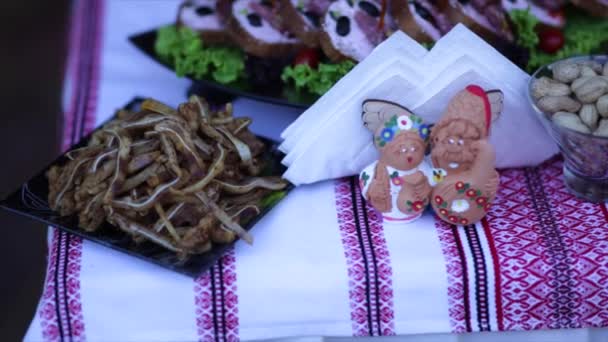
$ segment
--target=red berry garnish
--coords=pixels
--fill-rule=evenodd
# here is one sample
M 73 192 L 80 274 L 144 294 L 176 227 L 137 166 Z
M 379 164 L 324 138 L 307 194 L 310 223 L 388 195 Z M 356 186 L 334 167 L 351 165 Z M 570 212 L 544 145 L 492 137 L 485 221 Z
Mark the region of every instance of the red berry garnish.
M 543 51 L 549 54 L 553 54 L 562 48 L 565 42 L 564 36 L 561 30 L 551 27 L 545 27 L 538 33 L 539 41 L 539 48 Z
M 318 53 L 316 49 L 306 48 L 307 49 L 302 49 L 296 56 L 293 63 L 294 65 L 305 64 L 309 65 L 311 68 L 316 69 L 319 63 L 319 57 Z

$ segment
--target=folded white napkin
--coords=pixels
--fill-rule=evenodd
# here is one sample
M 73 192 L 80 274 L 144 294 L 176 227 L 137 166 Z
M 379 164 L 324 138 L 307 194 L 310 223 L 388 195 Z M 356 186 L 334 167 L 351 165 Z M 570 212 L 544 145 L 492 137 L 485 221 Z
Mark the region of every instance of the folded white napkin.
M 478 84 L 487 90 L 500 89 L 505 96 L 504 109 L 500 118 L 492 125 L 491 140 L 497 151 L 496 167 L 503 168 L 535 165 L 547 159 L 558 152 L 558 148 L 537 119 L 527 99 L 528 75 L 480 38 L 464 26 L 459 24 L 440 40 L 429 52 L 423 53 L 419 44 L 404 34 L 395 34 L 372 53 L 373 63 L 364 60 L 280 135 L 285 139 L 280 148 L 287 154 L 282 163 L 289 167 L 284 176 L 295 184 L 306 184 L 328 179 L 358 174 L 363 168 L 377 158 L 371 135 L 363 126 L 361 118 L 361 104 L 367 99 L 380 99 L 392 101 L 411 109 L 429 123 L 436 122 L 442 115 L 450 99 L 469 84 Z M 513 142 L 522 137 L 526 137 L 526 148 L 517 148 Z M 412 59 L 412 54 L 402 54 L 405 46 L 411 46 L 417 57 Z M 390 61 L 382 63 L 377 60 Z
M 379 71 L 384 69 L 398 60 L 407 65 L 413 65 L 427 53 L 426 49 L 414 40 L 399 30 L 380 45 L 364 60 L 354 68 L 359 71 L 347 74 L 339 81 L 322 97 L 318 100 L 316 104 L 301 115 L 299 119 L 291 124 L 281 135 L 284 140 L 280 147 L 282 151 L 287 152 L 293 148 L 307 132 L 312 132 L 326 119 L 333 115 L 335 110 L 339 109 L 344 102 L 352 99 L 354 93 L 362 88 L 375 77 Z M 419 80 L 421 76 L 415 72 L 411 68 L 407 68 L 409 80 Z
M 352 91 L 348 97 L 338 97 L 332 103 L 332 111 L 320 112 L 325 114 L 320 117 L 313 129 L 308 129 L 302 133 L 300 140 L 289 151 L 283 161 L 285 165 L 289 165 L 309 148 L 309 144 L 321 142 L 320 140 L 337 138 L 338 135 L 348 140 L 353 131 L 346 131 L 346 127 L 340 127 L 343 123 L 356 130 L 363 127 L 360 120 L 354 125 L 355 121 L 347 123 L 342 121 L 344 117 L 348 117 L 350 113 L 361 112 L 362 99 L 375 98 L 389 100 L 400 103 L 409 100 L 406 104 L 413 105 L 418 95 L 413 93 L 417 91 L 414 77 L 420 75 L 408 66 L 408 63 L 397 59 L 387 65 L 382 69 L 375 71 L 369 81 L 357 91 Z

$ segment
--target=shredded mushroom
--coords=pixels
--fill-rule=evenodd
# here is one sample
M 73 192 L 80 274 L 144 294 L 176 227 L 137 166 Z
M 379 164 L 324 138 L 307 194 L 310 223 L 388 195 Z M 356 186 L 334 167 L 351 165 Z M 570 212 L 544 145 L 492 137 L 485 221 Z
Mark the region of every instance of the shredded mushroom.
M 94 133 L 87 146 L 67 152 L 68 161 L 63 165 L 55 165 L 48 171 L 49 187 L 49 203 L 63 215 L 77 214 L 81 228 L 90 232 L 102 229 L 104 220 L 132 236 L 135 242 L 149 241 L 176 253 L 181 257 L 207 252 L 214 244 L 230 243 L 237 237 L 251 244 L 254 238 L 241 226 L 248 213 L 260 214 L 262 199 L 271 192 L 284 189 L 288 183 L 279 177 L 260 177 L 259 155 L 263 150 L 263 143 L 247 129 L 252 119 L 233 117 L 233 107 L 229 103 L 221 111 L 214 111 L 204 99 L 194 96 L 176 109 L 151 99 L 144 100 L 139 112 L 119 111 L 116 118 Z

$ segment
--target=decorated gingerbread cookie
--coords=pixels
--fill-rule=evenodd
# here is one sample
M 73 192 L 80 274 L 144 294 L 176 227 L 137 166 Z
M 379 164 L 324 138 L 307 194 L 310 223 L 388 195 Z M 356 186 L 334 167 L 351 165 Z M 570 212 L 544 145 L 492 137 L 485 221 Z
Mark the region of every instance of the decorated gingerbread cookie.
M 393 103 L 377 100 L 369 100 L 363 103 L 363 120 L 365 125 L 373 134 L 374 142 L 380 153 L 380 159 L 367 167 L 360 173 L 360 183 L 364 198 L 375 208 L 382 213 L 385 221 L 396 222 L 410 222 L 420 217 L 429 202 L 432 183 L 432 169 L 424 160 L 430 128 L 423 120 L 405 108 Z
M 496 194 L 499 183 L 499 176 L 494 168 L 495 160 L 495 154 L 494 149 L 488 140 L 491 124 L 499 115 L 502 109 L 503 93 L 497 90 L 485 91 L 480 87 L 471 84 L 452 98 L 442 118 L 434 126 L 431 135 L 431 158 L 435 167 L 445 175 L 445 179 L 434 187 L 432 194 L 432 207 L 440 218 L 448 223 L 464 225 L 471 224 L 480 220 L 486 215 Z

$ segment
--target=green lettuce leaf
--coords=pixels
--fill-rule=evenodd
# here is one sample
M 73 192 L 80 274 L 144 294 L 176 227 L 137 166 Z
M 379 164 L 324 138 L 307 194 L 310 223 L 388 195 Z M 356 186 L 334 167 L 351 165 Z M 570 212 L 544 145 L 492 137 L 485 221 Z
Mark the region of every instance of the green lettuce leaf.
M 239 49 L 217 46 L 205 46 L 197 33 L 186 27 L 176 28 L 173 24 L 159 29 L 157 32 L 157 38 L 155 42 L 155 52 L 162 59 L 173 66 L 177 76 L 182 77 L 188 75 L 192 76 L 196 79 L 200 79 L 210 77 L 216 81 L 225 84 L 235 81 L 244 75 L 245 66 L 243 53 Z
M 346 61 L 334 64 L 319 63 L 317 70 L 312 68 L 306 64 L 301 64 L 294 66 L 288 66 L 284 68 L 281 77 L 285 83 L 293 82 L 297 90 L 305 89 L 311 93 L 322 95 L 329 90 L 332 86 L 352 69 L 356 65 L 351 61 Z
M 516 29 L 517 35 L 517 43 L 522 46 L 529 49 L 533 49 L 537 46 L 539 41 L 537 33 L 535 32 L 535 28 L 538 22 L 538 19 L 530 13 L 529 9 L 524 10 L 513 10 L 508 13 Z
M 529 49 L 530 53 L 530 57 L 527 67 L 528 72 L 532 72 L 544 65 L 566 58 L 578 55 L 586 55 L 600 52 L 601 44 L 608 42 L 608 22 L 605 18 L 595 17 L 589 15 L 582 11 L 572 7 L 568 7 L 566 11 L 566 25 L 563 30 L 565 41 L 564 46 L 554 54 L 547 54 L 538 48 L 538 39 L 535 29 L 536 24 L 538 20 L 526 10 L 513 10 L 509 14 L 517 30 L 519 44 Z

